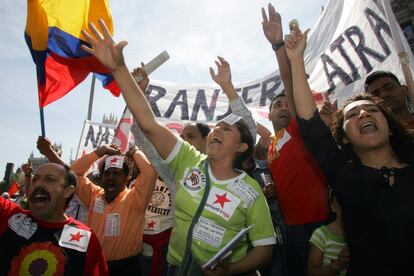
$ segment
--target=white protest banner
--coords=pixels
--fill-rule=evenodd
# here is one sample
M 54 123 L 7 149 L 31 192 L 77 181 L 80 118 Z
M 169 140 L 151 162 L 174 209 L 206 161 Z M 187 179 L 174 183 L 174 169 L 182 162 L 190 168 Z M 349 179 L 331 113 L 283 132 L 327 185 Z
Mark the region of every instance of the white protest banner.
M 310 76 L 309 81 L 312 89 L 318 91 L 328 91 L 332 98 L 343 99 L 360 92 L 364 91 L 364 82 L 367 75 L 378 70 L 391 71 L 404 83 L 404 79 L 399 60 L 398 53 L 392 38 L 391 26 L 396 24 L 390 24 L 396 20 L 394 16 L 390 17 L 391 23 L 386 17 L 381 0 L 331 0 L 313 29 L 308 40 L 308 45 L 305 57 L 306 69 Z M 412 65 L 413 56 L 406 40 L 400 28 L 394 31 L 402 38 L 404 49 L 410 53 L 409 58 Z
M 317 101 L 323 101 L 322 92 L 328 92 L 331 99 L 343 99 L 364 90 L 363 85 L 366 76 L 374 71 L 379 70 L 392 71 L 404 83 L 404 79 L 399 62 L 398 53 L 395 49 L 391 34 L 390 23 L 385 15 L 381 0 L 332 0 L 328 4 L 309 36 L 307 49 L 305 55 L 306 71 L 310 75 L 309 82 Z M 227 99 L 221 90 L 215 85 L 184 85 L 159 81 L 152 81 L 147 91 L 147 97 L 156 116 L 167 121 L 189 121 L 214 122 L 221 119 L 229 114 Z M 260 117 L 266 118 L 270 100 L 281 91 L 283 86 L 278 71 L 257 80 L 235 84 L 238 92 L 252 111 L 256 111 Z M 410 65 L 414 64 L 413 56 L 401 31 L 397 31 L 403 38 L 403 45 L 409 53 Z
M 116 125 L 106 124 L 88 121 L 89 120 L 85 120 L 82 132 L 79 143 L 78 150 L 76 156 L 76 160 L 82 156 L 87 153 L 89 153 L 103 145 L 109 144 L 113 141 Z
M 363 86 L 366 76 L 377 70 L 391 71 L 405 84 L 399 60 L 398 53 L 392 38 L 392 32 L 400 35 L 402 39 L 402 46 L 408 54 L 409 63 L 413 71 L 414 58 L 401 29 L 391 31 L 391 27 L 397 24 L 388 21 L 381 0 L 331 0 L 309 35 L 305 58 L 306 70 L 309 75 L 309 82 L 317 101 L 323 101 L 322 93 L 327 92 L 331 99 L 344 99 L 356 93 L 360 93 L 364 90 Z M 227 99 L 218 86 L 212 84 L 202 85 L 184 85 L 159 81 L 152 81 L 145 94 L 155 114 L 161 122 L 180 133 L 185 121 L 194 121 L 207 122 L 211 124 L 227 116 L 230 112 Z M 256 120 L 267 118 L 268 106 L 272 98 L 281 91 L 283 86 L 278 71 L 259 79 L 234 85 L 237 91 L 253 113 Z M 77 158 L 105 143 L 112 143 L 115 126 L 96 123 L 85 121 L 84 127 L 78 149 Z M 390 20 L 395 20 L 395 16 L 390 16 Z

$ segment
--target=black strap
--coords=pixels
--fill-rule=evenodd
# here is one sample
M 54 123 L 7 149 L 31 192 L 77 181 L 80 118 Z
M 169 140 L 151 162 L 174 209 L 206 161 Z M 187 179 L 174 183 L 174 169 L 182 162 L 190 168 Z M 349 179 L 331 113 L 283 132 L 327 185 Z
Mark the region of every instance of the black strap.
M 204 173 L 206 177 L 206 185 L 204 191 L 204 193 L 197 210 L 190 225 L 188 232 L 186 244 L 186 251 L 191 251 L 192 239 L 193 230 L 196 223 L 197 223 L 200 216 L 204 208 L 210 189 L 210 179 L 208 169 L 208 160 L 206 159 L 204 163 Z

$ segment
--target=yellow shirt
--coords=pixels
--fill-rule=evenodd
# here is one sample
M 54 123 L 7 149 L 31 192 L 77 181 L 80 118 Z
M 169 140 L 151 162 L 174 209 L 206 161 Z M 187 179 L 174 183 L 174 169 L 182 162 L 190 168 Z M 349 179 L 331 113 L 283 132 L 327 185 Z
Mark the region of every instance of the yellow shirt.
M 71 167 L 78 179 L 78 185 L 76 193 L 79 198 L 88 210 L 88 225 L 96 234 L 100 242 L 107 261 L 119 260 L 139 254 L 142 249 L 142 242 L 144 227 L 144 220 L 145 212 L 154 188 L 157 176 L 156 172 L 143 153 L 135 150 L 134 159 L 141 172 L 136 181 L 135 186 L 131 189 L 126 188 L 116 197 L 114 201 L 108 204 L 104 197 L 105 192 L 102 188 L 92 183 L 86 176 L 89 168 L 99 157 L 93 152 L 82 157 L 74 162 Z

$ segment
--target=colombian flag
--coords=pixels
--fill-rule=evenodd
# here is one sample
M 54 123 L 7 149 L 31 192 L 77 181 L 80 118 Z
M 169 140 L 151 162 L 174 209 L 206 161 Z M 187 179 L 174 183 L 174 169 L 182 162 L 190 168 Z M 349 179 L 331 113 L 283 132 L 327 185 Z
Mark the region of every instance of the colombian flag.
M 39 104 L 42 108 L 65 95 L 85 79 L 90 72 L 96 73 L 97 78 L 101 80 L 104 87 L 116 96 L 120 96 L 120 91 L 114 79 L 107 69 L 92 56 L 80 49 L 82 44 L 89 45 L 81 33 L 82 28 L 88 30 L 88 25 L 91 21 L 99 28 L 98 19 L 102 18 L 113 35 L 113 24 L 111 14 L 107 0 L 27 0 L 27 17 L 25 33 L 25 38 L 36 66 L 38 82 Z

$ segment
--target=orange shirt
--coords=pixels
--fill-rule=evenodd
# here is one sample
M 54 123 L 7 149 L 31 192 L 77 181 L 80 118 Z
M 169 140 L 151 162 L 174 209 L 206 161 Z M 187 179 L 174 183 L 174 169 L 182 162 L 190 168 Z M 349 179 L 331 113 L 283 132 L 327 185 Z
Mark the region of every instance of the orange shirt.
M 78 178 L 78 185 L 76 193 L 79 198 L 88 210 L 88 221 L 87 225 L 95 232 L 101 244 L 105 256 L 108 261 L 119 260 L 139 254 L 142 249 L 142 242 L 144 227 L 144 220 L 145 212 L 154 188 L 157 176 L 156 172 L 142 152 L 138 151 L 134 154 L 134 159 L 141 172 L 136 181 L 135 186 L 131 189 L 126 188 L 116 197 L 114 201 L 108 204 L 104 197 L 104 189 L 94 184 L 86 177 L 87 172 L 90 167 L 99 157 L 93 152 L 83 156 L 74 162 L 71 167 Z

